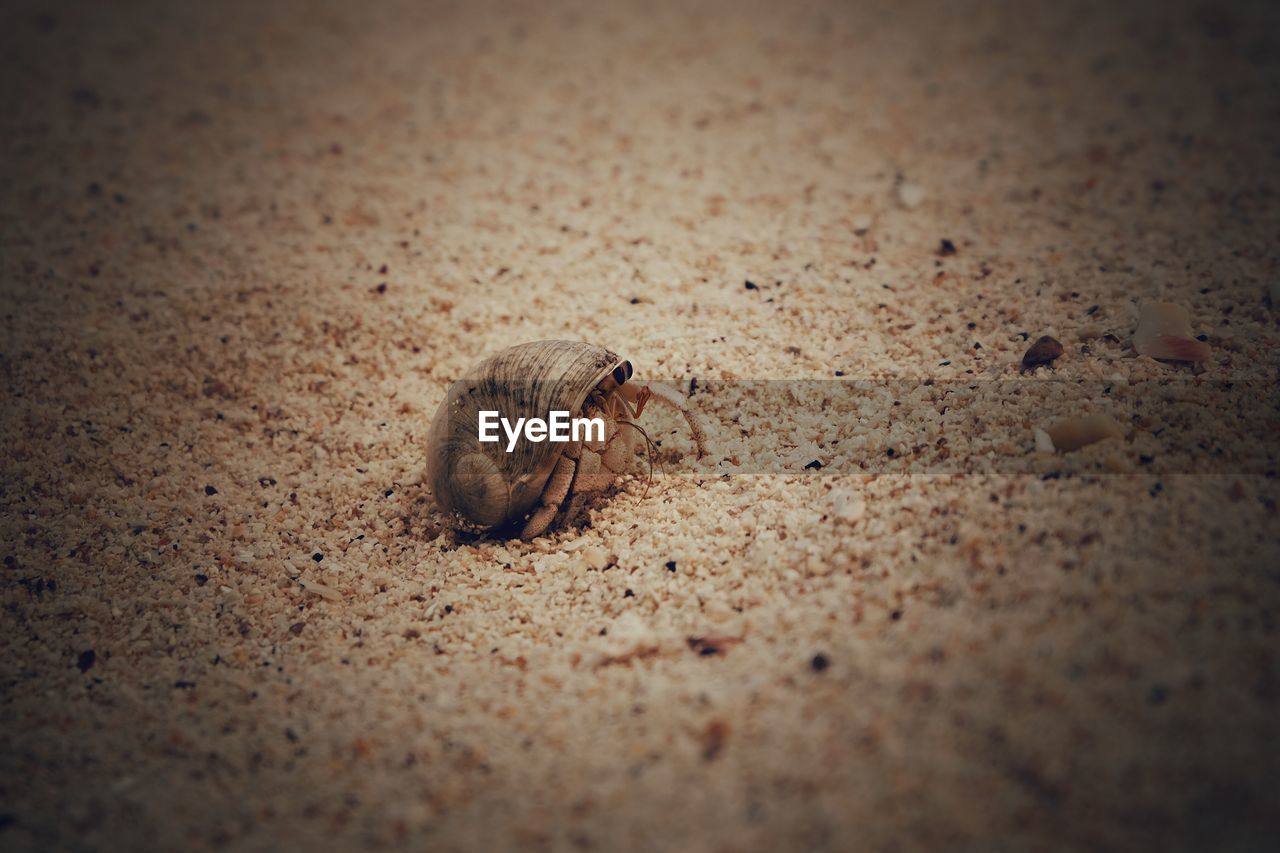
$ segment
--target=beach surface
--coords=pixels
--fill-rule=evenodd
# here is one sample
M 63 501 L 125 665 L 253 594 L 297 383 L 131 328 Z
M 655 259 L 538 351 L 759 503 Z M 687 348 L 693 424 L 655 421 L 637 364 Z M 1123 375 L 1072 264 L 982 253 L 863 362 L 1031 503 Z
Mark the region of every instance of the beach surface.
M 0 170 L 0 557 L 0 847 L 7 849 L 350 849 L 813 850 L 1264 850 L 1280 833 L 1280 485 L 1275 477 L 1280 326 L 1280 23 L 1275 6 L 1165 3 L 157 3 L 6 5 L 0 40 L 5 155 Z M 449 383 L 482 357 L 513 343 L 552 337 L 599 343 L 682 391 L 722 444 L 701 460 L 671 413 L 645 411 L 660 461 L 532 542 L 457 533 L 425 483 L 428 424 Z M 1141 305 L 1180 304 L 1213 354 L 1198 366 L 1153 361 L 1131 345 Z M 1037 428 L 1097 411 L 1113 415 L 1123 434 L 1068 453 L 1037 450 Z M 864 383 L 870 402 L 814 404 L 778 390 L 793 380 Z M 1023 352 L 1043 334 L 1064 346 L 1053 365 L 1022 372 Z M 1252 388 L 1251 403 L 1223 404 L 1223 383 Z

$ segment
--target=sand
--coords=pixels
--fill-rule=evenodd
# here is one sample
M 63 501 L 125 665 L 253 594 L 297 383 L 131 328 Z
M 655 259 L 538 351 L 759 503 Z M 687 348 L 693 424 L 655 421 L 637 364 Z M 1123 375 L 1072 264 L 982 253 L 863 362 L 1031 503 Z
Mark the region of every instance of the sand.
M 1277 371 L 1277 14 L 1263 5 L 674 3 L 631 4 L 10 4 L 0 27 L 2 277 L 0 847 L 18 849 L 389 847 L 594 850 L 1261 849 L 1280 832 L 1280 683 L 1275 391 Z M 671 420 L 657 480 L 631 479 L 578 520 L 530 542 L 456 535 L 423 484 L 428 420 L 451 378 L 496 348 L 541 337 L 592 340 L 627 356 L 640 376 L 704 384 L 692 401 L 715 429 L 754 417 L 743 441 L 767 458 L 770 418 L 741 400 L 736 380 L 844 379 L 893 387 L 1071 380 L 1132 389 L 1116 437 L 1068 454 L 1036 452 L 1035 432 L 1061 415 L 1050 392 L 1037 410 L 922 426 L 923 403 L 864 411 L 858 453 L 836 453 L 823 429 L 857 420 L 851 407 L 792 413 L 836 471 L 803 467 L 807 446 L 774 471 L 734 468 L 722 452 L 697 461 Z M 1130 344 L 1140 303 L 1177 302 L 1213 351 L 1198 369 L 1137 356 Z M 1170 378 L 1202 394 L 1208 382 L 1255 383 L 1253 408 L 1203 402 L 1198 428 L 1144 413 L 1143 389 Z M 912 429 L 951 441 L 950 470 L 920 466 Z M 1055 365 L 1020 374 L 1023 351 L 1042 334 L 1064 343 Z M 1199 463 L 1158 469 L 1174 447 Z

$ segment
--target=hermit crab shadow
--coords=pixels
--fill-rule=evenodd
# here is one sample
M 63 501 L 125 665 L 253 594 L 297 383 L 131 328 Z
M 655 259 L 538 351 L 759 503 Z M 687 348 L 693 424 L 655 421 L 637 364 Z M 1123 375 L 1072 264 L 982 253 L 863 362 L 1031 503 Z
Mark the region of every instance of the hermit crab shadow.
M 447 551 L 487 542 L 530 542 L 529 538 L 521 537 L 523 518 L 496 527 L 484 529 L 468 524 L 456 515 L 440 508 L 428 484 L 422 483 L 400 487 L 399 515 L 403 528 L 401 534 L 422 542 L 444 539 L 441 543 Z M 573 539 L 592 529 L 594 523 L 593 512 L 618 501 L 643 502 L 657 485 L 658 476 L 680 458 L 677 452 L 670 450 L 654 454 L 652 471 L 644 470 L 624 477 L 604 491 L 576 495 L 541 536 L 558 539 Z

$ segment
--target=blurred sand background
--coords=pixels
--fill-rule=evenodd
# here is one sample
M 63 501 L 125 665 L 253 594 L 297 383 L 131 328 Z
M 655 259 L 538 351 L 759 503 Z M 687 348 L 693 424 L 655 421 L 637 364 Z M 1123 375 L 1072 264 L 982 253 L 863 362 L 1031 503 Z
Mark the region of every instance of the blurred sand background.
M 967 475 L 725 475 L 725 460 L 669 458 L 653 487 L 632 481 L 580 523 L 530 543 L 457 537 L 421 485 L 427 422 L 448 381 L 480 356 L 513 342 L 559 336 L 602 343 L 631 359 L 642 377 L 1014 379 L 1027 335 L 1055 334 L 1067 348 L 1055 375 L 1138 381 L 1193 372 L 1137 357 L 1128 344 L 1141 300 L 1181 303 L 1214 350 L 1206 378 L 1276 379 L 1280 23 L 1274 6 L 1098 3 L 154 3 L 6 5 L 1 29 L 1 476 L 0 845 L 6 849 L 287 848 L 410 844 L 437 849 L 1262 849 L 1280 833 L 1279 487 L 1271 475 L 1155 476 L 1141 466 L 1173 432 L 1135 418 L 1126 439 L 1052 460 L 1053 474 L 992 475 L 976 454 Z M 1032 424 L 1017 423 L 990 452 L 1030 454 Z M 734 408 L 711 392 L 693 398 L 710 421 L 730 422 Z M 1229 411 L 1204 448 L 1242 438 Z M 871 444 L 893 442 L 889 411 Z

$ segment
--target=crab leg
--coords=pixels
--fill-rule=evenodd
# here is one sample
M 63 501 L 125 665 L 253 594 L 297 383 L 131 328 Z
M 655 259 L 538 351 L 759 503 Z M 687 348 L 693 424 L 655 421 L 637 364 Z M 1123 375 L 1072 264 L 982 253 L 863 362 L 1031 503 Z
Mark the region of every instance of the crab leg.
M 530 515 L 521 532 L 521 538 L 532 538 L 543 533 L 554 519 L 569 492 L 575 474 L 576 463 L 565 453 L 558 459 L 541 497 L 541 503 Z
M 618 392 L 635 408 L 635 417 L 639 416 L 649 399 L 656 399 L 677 410 L 682 414 L 689 426 L 691 434 L 697 447 L 699 457 L 706 455 L 705 432 L 699 419 L 689 407 L 687 398 L 676 390 L 662 383 L 633 381 L 620 386 Z

